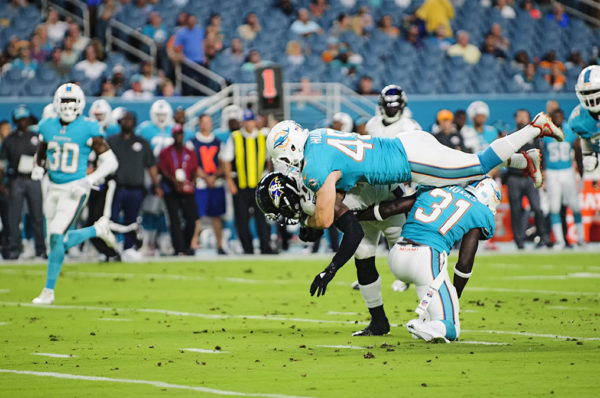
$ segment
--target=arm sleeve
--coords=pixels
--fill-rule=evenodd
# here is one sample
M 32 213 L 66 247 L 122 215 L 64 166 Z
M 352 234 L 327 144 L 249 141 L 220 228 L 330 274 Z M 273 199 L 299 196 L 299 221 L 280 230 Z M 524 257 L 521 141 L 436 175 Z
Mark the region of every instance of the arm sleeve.
M 336 220 L 335 224 L 344 234 L 338 251 L 332 259 L 332 264 L 338 269 L 342 267 L 354 254 L 364 236 L 364 233 L 356 217 L 352 212 L 347 211 Z

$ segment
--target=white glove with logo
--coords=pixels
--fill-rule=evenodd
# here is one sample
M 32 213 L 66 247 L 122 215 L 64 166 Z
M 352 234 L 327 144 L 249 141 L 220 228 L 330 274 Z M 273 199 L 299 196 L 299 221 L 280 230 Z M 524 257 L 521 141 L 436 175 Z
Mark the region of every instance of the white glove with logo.
M 31 179 L 35 181 L 41 181 L 45 173 L 45 169 L 42 167 L 37 165 L 33 167 L 31 174 Z
M 301 189 L 300 200 L 301 207 L 303 212 L 309 216 L 313 216 L 315 211 L 316 196 L 313 192 L 303 185 L 302 185 Z
M 94 188 L 94 187 L 91 181 L 86 177 L 84 177 L 73 182 L 73 184 L 71 188 L 71 192 L 74 197 L 78 197 L 89 193 L 90 189 Z
M 583 156 L 583 165 L 584 171 L 588 172 L 592 172 L 593 171 L 597 168 L 598 164 L 598 156 L 595 154 L 587 154 Z

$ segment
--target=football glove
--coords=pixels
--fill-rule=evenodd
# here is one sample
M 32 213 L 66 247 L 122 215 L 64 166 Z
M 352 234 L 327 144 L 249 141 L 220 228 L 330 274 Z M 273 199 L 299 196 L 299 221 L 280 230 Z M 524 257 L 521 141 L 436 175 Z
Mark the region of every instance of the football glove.
M 299 236 L 300 240 L 301 240 L 305 242 L 315 242 L 320 239 L 323 234 L 323 230 L 319 229 L 315 229 L 308 227 L 301 227 L 300 229 Z
M 315 210 L 315 201 L 316 197 L 314 193 L 307 188 L 302 184 L 300 198 L 300 202 L 303 213 L 313 217 Z
M 43 167 L 39 166 L 36 165 L 32 170 L 31 175 L 31 179 L 35 181 L 41 181 L 45 173 L 45 169 Z
M 84 177 L 73 182 L 73 184 L 71 188 L 71 193 L 74 197 L 81 196 L 81 195 L 88 194 L 90 190 L 90 189 L 94 188 L 92 183 L 88 177 Z
M 334 277 L 338 269 L 332 262 L 328 267 L 316 276 L 313 281 L 310 288 L 310 293 L 312 297 L 316 292 L 318 297 L 324 295 L 328 284 Z
M 583 159 L 583 165 L 584 171 L 588 172 L 592 172 L 593 171 L 597 168 L 598 164 L 598 156 L 594 153 L 590 154 L 584 154 Z

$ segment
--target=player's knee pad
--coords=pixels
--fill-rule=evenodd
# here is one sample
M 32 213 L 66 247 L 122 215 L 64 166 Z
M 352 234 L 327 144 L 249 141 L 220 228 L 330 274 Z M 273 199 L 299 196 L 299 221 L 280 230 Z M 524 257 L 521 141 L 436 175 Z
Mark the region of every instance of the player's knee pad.
M 375 257 L 370 257 L 365 259 L 361 259 L 355 258 L 355 263 L 357 270 L 357 278 L 360 285 L 367 285 L 372 283 L 376 281 L 379 277 L 379 275 L 375 265 Z

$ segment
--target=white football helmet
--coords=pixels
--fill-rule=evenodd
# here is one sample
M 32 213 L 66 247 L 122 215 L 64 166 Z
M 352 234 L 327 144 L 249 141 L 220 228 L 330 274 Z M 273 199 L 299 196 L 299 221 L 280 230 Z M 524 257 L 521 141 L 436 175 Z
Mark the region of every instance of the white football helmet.
M 152 123 L 162 129 L 169 125 L 173 123 L 173 111 L 171 106 L 166 100 L 160 99 L 153 103 L 150 109 L 150 116 Z
M 112 109 L 110 105 L 106 100 L 102 99 L 96 99 L 92 104 L 89 111 L 89 115 L 90 119 L 97 121 L 105 129 L 111 121 L 111 115 Z
M 475 182 L 465 187 L 466 191 L 474 195 L 478 200 L 480 202 L 485 205 L 495 214 L 498 206 L 501 200 L 501 191 L 494 179 L 489 177 L 483 179 Z
M 336 112 L 338 113 L 334 114 L 332 119 L 335 123 L 335 121 L 339 121 L 341 124 L 341 131 L 344 132 L 352 132 L 353 125 L 353 121 L 350 115 L 344 112 Z
M 53 102 L 55 110 L 62 121 L 69 123 L 73 121 L 82 114 L 85 107 L 85 96 L 81 88 L 77 85 L 73 83 L 67 83 L 60 86 L 55 93 Z
M 298 124 L 291 120 L 286 120 L 276 124 L 270 131 L 267 137 L 267 149 L 272 159 L 280 161 L 292 166 L 299 167 L 304 157 L 304 148 L 308 135 L 308 130 L 304 129 Z
M 469 119 L 470 120 L 474 120 L 475 116 L 480 114 L 485 115 L 486 119 L 488 119 L 490 114 L 490 110 L 488 105 L 485 102 L 481 101 L 474 101 L 468 106 L 467 111 L 467 115 Z
M 127 111 L 128 110 L 124 107 L 118 107 L 113 110 L 112 111 L 110 116 L 111 120 L 115 122 L 115 123 L 119 123 L 120 121 Z
M 58 115 L 54 107 L 54 104 L 52 103 L 48 103 L 44 108 L 42 112 L 42 119 L 47 118 L 54 118 L 58 117 Z
M 592 113 L 600 113 L 600 66 L 596 65 L 591 65 L 582 70 L 578 77 L 578 78 L 575 88 L 576 94 L 582 106 Z

